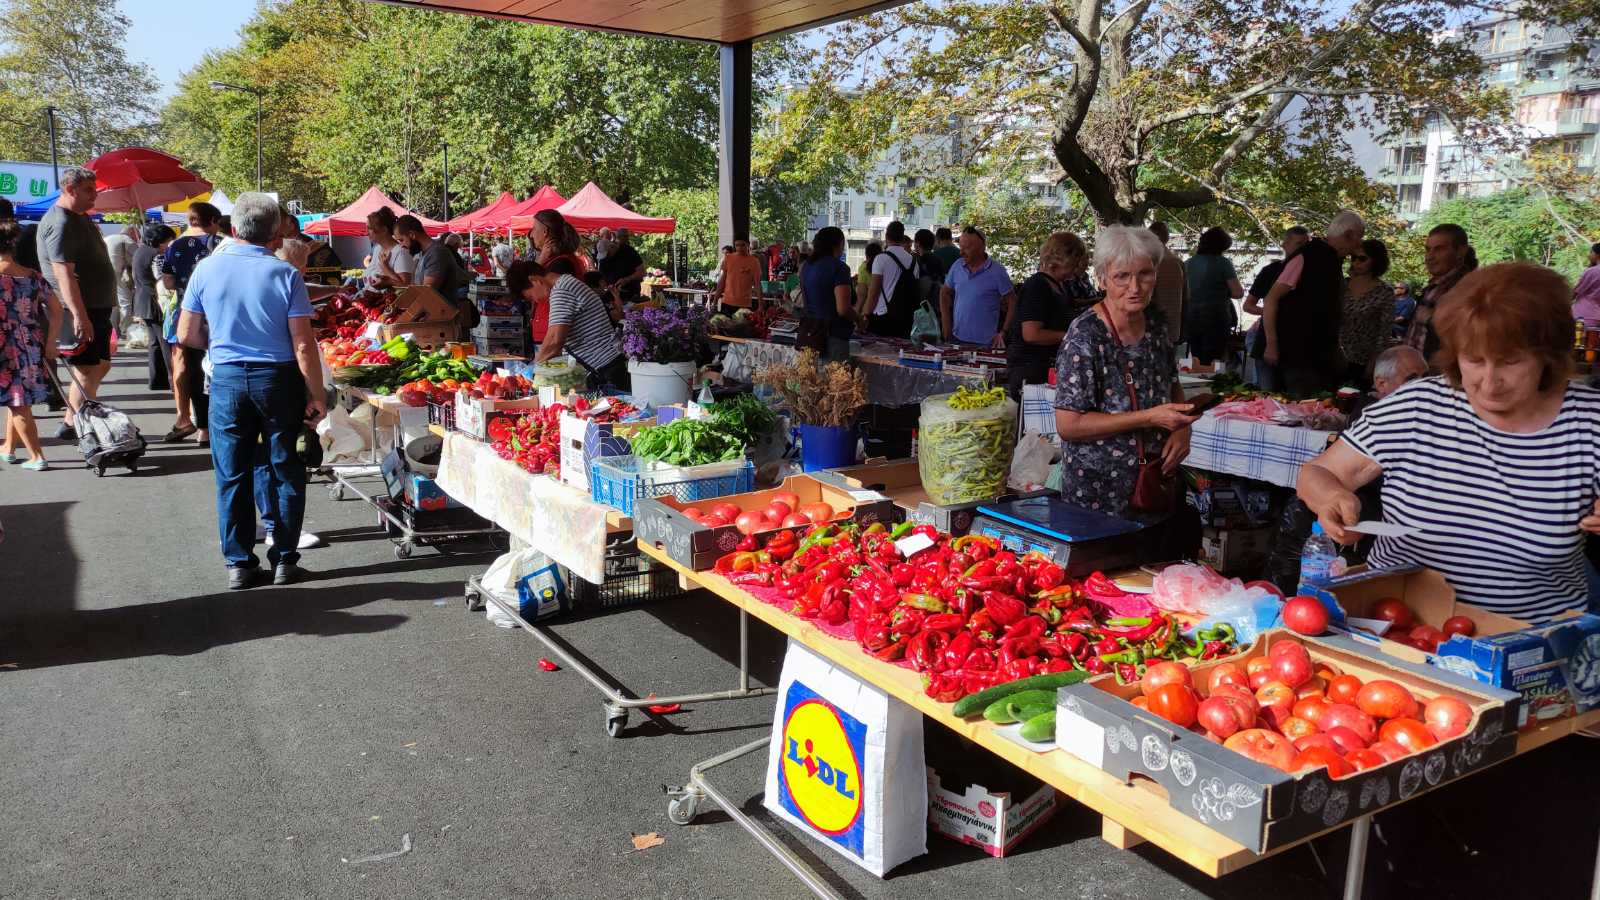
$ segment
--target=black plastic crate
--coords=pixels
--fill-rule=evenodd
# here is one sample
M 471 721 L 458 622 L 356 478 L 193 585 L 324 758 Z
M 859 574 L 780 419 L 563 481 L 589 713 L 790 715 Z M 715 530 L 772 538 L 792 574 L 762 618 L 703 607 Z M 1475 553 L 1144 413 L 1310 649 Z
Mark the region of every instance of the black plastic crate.
M 455 431 L 455 404 L 453 399 L 442 403 L 436 403 L 429 401 L 427 405 L 429 424 L 437 424 L 450 431 Z
M 688 592 L 680 586 L 678 574 L 669 567 L 641 554 L 630 532 L 612 537 L 606 549 L 604 564 L 605 576 L 603 584 L 590 583 L 563 566 L 562 573 L 574 608 L 616 608 L 675 598 Z

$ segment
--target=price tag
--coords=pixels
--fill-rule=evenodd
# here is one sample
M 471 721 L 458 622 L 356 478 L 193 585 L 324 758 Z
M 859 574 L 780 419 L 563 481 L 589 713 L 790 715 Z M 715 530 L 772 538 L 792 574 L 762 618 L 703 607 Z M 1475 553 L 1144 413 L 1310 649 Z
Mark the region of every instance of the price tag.
M 362 338 L 376 341 L 380 339 L 382 323 L 374 321 L 368 323 L 362 333 Z
M 924 534 L 913 534 L 909 536 L 896 541 L 895 546 L 898 552 L 905 558 L 909 558 L 922 550 L 934 546 L 936 541 Z
M 1105 743 L 1105 728 L 1072 711 L 1066 707 L 1057 705 L 1056 746 L 1098 768 L 1103 768 Z
M 577 414 L 579 418 L 591 418 L 607 412 L 611 409 L 611 399 L 607 397 L 583 411 Z

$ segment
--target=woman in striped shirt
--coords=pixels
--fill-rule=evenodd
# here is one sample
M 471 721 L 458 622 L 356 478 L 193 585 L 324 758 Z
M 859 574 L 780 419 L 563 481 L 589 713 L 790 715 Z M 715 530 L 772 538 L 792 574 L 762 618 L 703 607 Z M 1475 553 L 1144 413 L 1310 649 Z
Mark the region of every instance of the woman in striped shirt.
M 537 262 L 521 261 L 512 265 L 507 275 L 507 287 L 513 294 L 532 304 L 544 304 L 549 310 L 547 334 L 539 344 L 535 361 L 541 363 L 563 353 L 574 358 L 590 372 L 589 387 L 594 390 L 609 386 L 624 391 L 630 390 L 631 382 L 619 335 L 604 298 L 574 275 L 550 271 Z
M 1434 323 L 1442 345 L 1434 361 L 1444 376 L 1413 382 L 1372 407 L 1323 454 L 1302 468 L 1297 489 L 1329 534 L 1344 544 L 1359 538 L 1347 529 L 1361 519 L 1361 506 L 1352 490 L 1382 477 L 1383 520 L 1417 530 L 1400 537 L 1380 537 L 1368 560 L 1376 567 L 1423 565 L 1443 572 L 1462 601 L 1537 624 L 1592 602 L 1583 542 L 1600 529 L 1600 391 L 1569 383 L 1573 326 L 1567 282 L 1552 270 L 1525 263 L 1507 263 L 1483 268 L 1463 278 L 1439 303 Z

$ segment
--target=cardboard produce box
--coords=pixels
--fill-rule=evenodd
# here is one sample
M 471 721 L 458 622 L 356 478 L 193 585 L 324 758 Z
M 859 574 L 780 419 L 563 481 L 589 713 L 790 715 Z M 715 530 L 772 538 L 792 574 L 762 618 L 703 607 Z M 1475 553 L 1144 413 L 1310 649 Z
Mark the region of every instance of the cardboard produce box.
M 589 418 L 569 411 L 562 414 L 560 420 L 561 464 L 561 481 L 588 493 L 590 489 L 590 465 L 593 459 L 628 455 L 631 451 L 630 439 L 642 428 L 668 423 L 684 415 L 682 407 L 667 406 L 659 408 L 655 417 L 636 421 L 612 423 L 598 423 Z
M 1021 773 L 1009 780 L 1018 783 L 991 788 L 954 773 L 941 776 L 933 766 L 928 766 L 928 823 L 931 831 L 982 850 L 989 855 L 998 858 L 1006 856 L 1025 838 L 1053 817 L 1060 805 L 1054 787 Z
M 980 507 L 1004 499 L 1022 499 L 1043 495 L 1048 491 L 1008 494 L 1000 498 L 943 506 L 931 503 L 922 487 L 918 462 L 915 458 L 889 461 L 878 460 L 855 466 L 813 473 L 815 477 L 849 490 L 870 490 L 892 499 L 896 509 L 894 522 L 910 520 L 918 524 L 928 524 L 943 532 L 959 537 L 968 533 Z
M 1256 761 L 1130 704 L 1129 700 L 1139 692 L 1139 685 L 1118 685 L 1114 678 L 1102 678 L 1060 689 L 1057 710 L 1057 746 L 1131 784 L 1137 779 L 1151 782 L 1172 807 L 1257 852 L 1265 852 L 1389 806 L 1510 757 L 1516 750 L 1517 693 L 1469 682 L 1428 666 L 1386 657 L 1342 634 L 1312 639 L 1272 629 L 1244 655 L 1197 665 L 1193 675 L 1202 686 L 1210 669 L 1226 661 L 1243 665 L 1251 658 L 1266 655 L 1272 642 L 1295 639 L 1305 645 L 1314 663 L 1327 662 L 1366 681 L 1381 677 L 1400 683 L 1424 700 L 1442 695 L 1456 697 L 1471 706 L 1475 714 L 1467 732 L 1387 764 L 1333 779 L 1325 768 L 1293 774 Z
M 536 411 L 542 407 L 539 397 L 530 397 L 517 399 L 477 398 L 458 392 L 456 396 L 455 419 L 455 429 L 479 440 L 488 440 L 487 429 L 489 421 L 500 416 Z
M 401 334 L 409 334 L 417 345 L 424 349 L 433 349 L 460 340 L 461 330 L 458 309 L 435 290 L 420 284 L 406 287 L 397 292 L 392 306 L 399 311 L 394 322 L 383 324 L 380 329 L 380 336 L 385 342 Z
M 869 491 L 850 491 L 809 475 L 791 475 L 775 488 L 692 502 L 681 501 L 669 496 L 637 500 L 633 513 L 635 534 L 638 540 L 664 549 L 673 560 L 698 571 L 712 568 L 718 558 L 735 550 L 742 536 L 733 524 L 708 528 L 683 515 L 682 510 L 690 506 L 705 508 L 724 502 L 731 503 L 741 510 L 759 510 L 765 508 L 779 491 L 796 493 L 801 504 L 820 502 L 828 503 L 836 512 L 835 522 L 848 520 L 863 525 L 879 523 L 888 525 L 893 522 L 893 503 L 887 498 Z M 756 533 L 764 538 L 782 528 Z

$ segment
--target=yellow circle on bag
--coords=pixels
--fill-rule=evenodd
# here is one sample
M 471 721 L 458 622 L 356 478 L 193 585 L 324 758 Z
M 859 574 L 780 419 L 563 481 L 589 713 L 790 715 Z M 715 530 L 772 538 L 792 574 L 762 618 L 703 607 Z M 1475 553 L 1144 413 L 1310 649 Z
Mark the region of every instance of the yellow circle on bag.
M 838 712 L 822 699 L 809 699 L 793 706 L 785 722 L 783 732 L 784 747 L 780 763 L 780 778 L 795 807 L 808 824 L 826 835 L 840 835 L 850 830 L 862 816 L 860 757 L 848 737 Z

